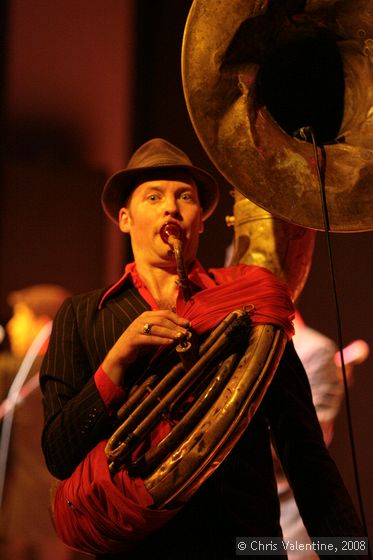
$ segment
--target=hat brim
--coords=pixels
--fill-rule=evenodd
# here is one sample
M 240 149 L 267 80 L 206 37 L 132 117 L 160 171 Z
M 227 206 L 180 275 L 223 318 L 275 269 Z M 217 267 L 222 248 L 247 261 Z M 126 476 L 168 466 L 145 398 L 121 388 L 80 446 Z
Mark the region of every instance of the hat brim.
M 142 167 L 122 170 L 117 172 L 108 179 L 104 186 L 101 199 L 103 208 L 108 217 L 116 223 L 118 223 L 120 210 L 123 206 L 123 202 L 131 193 L 138 184 L 138 180 L 146 173 L 156 172 L 158 176 L 162 170 L 176 171 L 179 170 L 187 173 L 195 180 L 198 190 L 199 197 L 202 210 L 203 220 L 206 220 L 214 211 L 218 203 L 219 197 L 219 191 L 218 186 L 214 178 L 208 173 L 202 169 L 191 165 L 164 165 L 155 167 Z

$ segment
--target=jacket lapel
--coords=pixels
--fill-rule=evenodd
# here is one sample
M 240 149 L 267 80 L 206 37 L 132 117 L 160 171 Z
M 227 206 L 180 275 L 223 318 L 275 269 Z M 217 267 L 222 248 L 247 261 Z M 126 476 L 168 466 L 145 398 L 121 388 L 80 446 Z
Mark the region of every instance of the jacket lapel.
M 104 306 L 108 311 L 109 309 L 126 329 L 142 312 L 152 309 L 150 306 L 139 293 L 136 288 L 132 287 L 127 289 L 123 292 L 111 297 L 105 302 Z

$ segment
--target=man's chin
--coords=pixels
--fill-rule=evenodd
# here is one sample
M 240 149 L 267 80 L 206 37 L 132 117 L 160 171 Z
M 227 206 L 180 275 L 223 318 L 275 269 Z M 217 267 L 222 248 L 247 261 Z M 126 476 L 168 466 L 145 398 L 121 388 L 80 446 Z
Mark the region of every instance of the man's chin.
M 170 249 L 163 252 L 158 252 L 159 260 L 158 266 L 166 268 L 172 268 L 176 269 L 177 266 L 174 252 Z M 193 258 L 184 251 L 183 256 L 184 264 L 187 270 L 195 260 L 195 257 Z
M 170 251 L 163 253 L 157 255 L 153 262 L 154 266 L 157 266 L 161 268 L 175 268 L 176 270 L 176 262 L 174 253 L 170 250 Z

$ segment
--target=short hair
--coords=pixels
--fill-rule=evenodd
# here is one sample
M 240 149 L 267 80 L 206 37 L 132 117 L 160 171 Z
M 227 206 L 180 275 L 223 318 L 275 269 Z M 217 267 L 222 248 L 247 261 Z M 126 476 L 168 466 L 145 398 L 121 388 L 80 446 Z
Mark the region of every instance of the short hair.
M 7 303 L 12 307 L 19 303 L 23 303 L 29 307 L 35 316 L 40 316 L 45 315 L 52 319 L 54 318 L 58 310 L 66 298 L 72 294 L 66 289 L 58 285 L 52 284 L 38 284 L 23 289 L 10 292 L 7 298 Z

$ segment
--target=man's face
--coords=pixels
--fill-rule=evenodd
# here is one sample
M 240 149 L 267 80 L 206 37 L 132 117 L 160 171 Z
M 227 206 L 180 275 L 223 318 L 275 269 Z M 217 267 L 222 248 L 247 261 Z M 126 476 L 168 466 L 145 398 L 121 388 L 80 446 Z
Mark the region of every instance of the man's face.
M 175 260 L 169 246 L 161 239 L 160 230 L 164 224 L 170 222 L 177 223 L 182 230 L 183 246 L 183 253 L 185 262 L 188 266 L 195 259 L 198 247 L 199 235 L 203 230 L 202 211 L 199 201 L 197 186 L 191 178 L 179 180 L 157 180 L 146 181 L 137 186 L 131 195 L 126 207 L 120 210 L 119 225 L 122 231 L 130 234 L 133 252 L 137 263 L 168 268 L 175 268 Z

